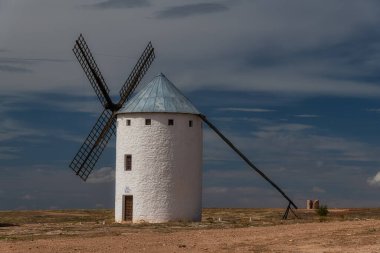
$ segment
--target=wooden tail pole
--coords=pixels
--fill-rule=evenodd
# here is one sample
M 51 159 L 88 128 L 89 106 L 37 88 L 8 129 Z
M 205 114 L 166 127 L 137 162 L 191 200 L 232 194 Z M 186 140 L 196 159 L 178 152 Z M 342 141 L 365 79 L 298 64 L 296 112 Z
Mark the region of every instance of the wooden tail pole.
M 282 218 L 284 220 L 286 220 L 288 216 L 289 212 L 290 208 L 291 210 L 290 204 L 291 203 L 289 203 L 285 212 Z
M 233 145 L 231 141 L 230 141 L 212 124 L 204 115 L 200 115 L 201 119 L 213 130 L 215 131 L 218 136 L 238 154 L 248 165 L 260 175 L 276 189 L 284 198 L 288 200 L 289 204 L 286 212 L 285 213 L 283 218 L 288 215 L 289 211 L 289 208 L 290 210 L 292 205 L 296 210 L 298 208 L 294 203 L 279 187 L 251 162 L 248 158 Z

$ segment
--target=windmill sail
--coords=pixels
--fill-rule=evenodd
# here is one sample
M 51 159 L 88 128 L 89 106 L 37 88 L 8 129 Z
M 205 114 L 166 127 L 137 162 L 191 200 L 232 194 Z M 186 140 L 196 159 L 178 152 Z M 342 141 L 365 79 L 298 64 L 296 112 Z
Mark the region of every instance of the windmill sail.
M 151 42 L 149 42 L 138 61 L 134 67 L 131 73 L 122 87 L 119 93 L 120 93 L 120 100 L 118 104 L 121 109 L 122 106 L 128 98 L 133 92 L 149 68 L 155 57 L 154 50 L 152 46 Z
M 108 94 L 109 93 L 109 89 L 100 71 L 82 34 L 81 34 L 77 40 L 73 49 L 74 53 L 86 75 L 89 81 L 100 101 L 104 107 L 109 106 L 113 103 L 112 102 Z
M 133 92 L 144 76 L 155 58 L 154 49 L 151 42 L 146 47 L 125 83 L 120 90 L 120 99 L 117 103 L 113 103 L 109 95 L 109 89 L 81 33 L 75 44 L 73 51 L 77 58 L 100 101 L 105 109 L 103 111 L 69 166 L 82 180 L 86 181 L 107 145 L 112 136 L 115 134 L 115 112 L 120 109 L 128 98 Z
M 88 177 L 102 153 L 110 139 L 115 133 L 115 121 L 113 113 L 110 111 L 105 109 L 101 114 L 97 121 L 90 132 L 86 139 L 70 164 L 70 168 L 79 176 L 85 181 L 86 181 Z

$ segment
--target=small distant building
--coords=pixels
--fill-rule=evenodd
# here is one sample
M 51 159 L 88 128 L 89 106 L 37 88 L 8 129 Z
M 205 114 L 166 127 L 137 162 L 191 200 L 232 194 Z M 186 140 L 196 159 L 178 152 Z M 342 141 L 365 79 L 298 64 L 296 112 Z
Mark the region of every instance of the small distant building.
M 319 209 L 320 202 L 318 201 L 320 200 L 307 200 L 306 205 L 306 209 Z
M 116 222 L 130 221 L 135 222 L 148 222 L 155 223 L 173 221 L 200 221 L 202 206 L 202 122 L 199 111 L 192 104 L 164 75 L 160 74 L 156 77 L 122 107 L 117 113 L 116 167 L 115 216 Z
M 313 209 L 319 209 L 319 200 L 314 200 L 313 203 Z

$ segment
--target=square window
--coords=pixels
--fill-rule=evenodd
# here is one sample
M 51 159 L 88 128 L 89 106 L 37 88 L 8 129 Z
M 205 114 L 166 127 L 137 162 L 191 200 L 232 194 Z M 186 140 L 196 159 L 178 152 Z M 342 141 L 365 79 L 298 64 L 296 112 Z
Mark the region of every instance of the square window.
M 174 120 L 173 119 L 169 119 L 168 121 L 168 125 L 174 125 Z
M 193 121 L 191 120 L 189 120 L 189 127 L 193 127 Z
M 126 121 L 126 125 L 129 126 L 131 125 L 131 120 L 127 119 Z
M 151 125 L 151 119 L 145 119 L 145 125 Z
M 125 171 L 131 171 L 132 167 L 132 155 L 127 154 L 126 156 L 125 154 Z

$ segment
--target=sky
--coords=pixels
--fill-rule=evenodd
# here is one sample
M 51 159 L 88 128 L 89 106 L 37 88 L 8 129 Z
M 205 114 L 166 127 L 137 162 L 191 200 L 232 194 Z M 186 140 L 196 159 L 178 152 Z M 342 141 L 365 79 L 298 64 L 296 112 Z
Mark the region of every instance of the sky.
M 111 141 L 87 182 L 83 182 L 69 169 L 68 165 L 96 120 L 102 108 L 72 51 L 75 40 L 82 32 L 116 101 L 118 92 L 147 43 L 151 40 L 156 51 L 156 59 L 141 83 L 140 89 L 161 71 L 259 168 L 275 182 L 301 207 L 305 207 L 306 199 L 317 199 L 331 207 L 380 207 L 380 132 L 380 27 L 380 1 L 362 0 L 331 1 L 277 0 L 74 0 L 0 0 L 0 209 L 38 209 L 113 208 L 114 198 L 115 138 Z M 287 203 L 280 194 L 254 172 L 209 129 L 204 126 L 203 207 L 286 207 Z

